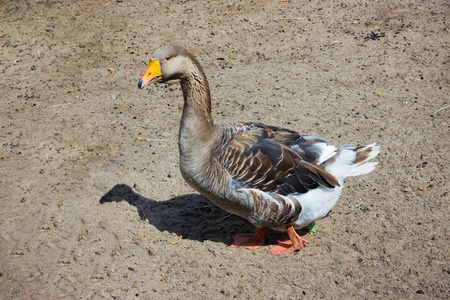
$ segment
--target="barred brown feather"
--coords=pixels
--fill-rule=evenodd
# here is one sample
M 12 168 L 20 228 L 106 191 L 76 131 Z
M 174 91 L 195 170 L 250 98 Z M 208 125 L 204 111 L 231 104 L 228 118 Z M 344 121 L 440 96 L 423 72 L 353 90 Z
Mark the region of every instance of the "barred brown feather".
M 215 150 L 217 160 L 226 170 L 235 181 L 244 187 L 255 188 L 265 192 L 278 193 L 285 195 L 303 193 L 321 186 L 332 188 L 339 185 L 337 179 L 323 169 L 308 162 L 317 158 L 318 154 L 308 152 L 306 147 L 302 147 L 303 153 L 299 153 L 288 147 L 295 144 L 308 143 L 297 133 L 289 130 L 257 123 L 243 123 L 240 131 L 230 130 L 223 126 L 222 142 L 229 141 L 221 144 L 219 148 Z M 308 161 L 301 156 L 308 156 Z M 234 129 L 237 124 L 232 124 Z

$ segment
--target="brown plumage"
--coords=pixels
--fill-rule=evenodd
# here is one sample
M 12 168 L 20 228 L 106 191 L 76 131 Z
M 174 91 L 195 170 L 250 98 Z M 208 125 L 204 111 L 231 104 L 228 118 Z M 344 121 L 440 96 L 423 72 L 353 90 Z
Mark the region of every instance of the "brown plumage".
M 165 82 L 179 78 L 183 93 L 184 103 L 179 136 L 180 164 L 181 172 L 187 183 L 222 209 L 247 219 L 258 228 L 254 235 L 234 234 L 235 243 L 232 247 L 242 247 L 250 249 L 261 247 L 268 234 L 265 228 L 269 227 L 287 232 L 291 240 L 271 249 L 273 253 L 288 253 L 302 248 L 306 241 L 299 237 L 294 230 L 302 227 L 327 214 L 339 198 L 345 177 L 365 174 L 373 170 L 376 163 L 365 162 L 378 154 L 379 147 L 372 145 L 355 148 L 347 147 L 337 148 L 328 144 L 325 139 L 300 135 L 295 131 L 259 123 L 231 123 L 220 125 L 214 124 L 211 113 L 211 99 L 209 85 L 204 72 L 195 57 L 184 49 L 175 45 L 166 45 L 153 52 L 149 67 L 138 84 L 140 88 L 157 81 Z

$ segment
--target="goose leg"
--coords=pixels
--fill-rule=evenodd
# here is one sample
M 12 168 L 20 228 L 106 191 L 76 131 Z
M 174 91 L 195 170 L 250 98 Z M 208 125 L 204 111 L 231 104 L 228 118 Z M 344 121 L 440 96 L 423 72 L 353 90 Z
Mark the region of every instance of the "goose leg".
M 306 245 L 307 241 L 299 236 L 296 232 L 293 226 L 286 227 L 288 235 L 290 239 L 289 241 L 279 242 L 278 241 L 278 246 L 276 246 L 270 249 L 270 252 L 276 254 L 288 254 L 300 249 L 305 245 Z
M 255 250 L 263 246 L 264 244 L 265 239 L 269 237 L 269 236 L 268 232 L 266 228 L 256 228 L 255 233 L 256 234 L 233 234 L 232 236 L 234 240 L 234 244 L 230 247 L 235 248 L 243 248 L 251 250 Z

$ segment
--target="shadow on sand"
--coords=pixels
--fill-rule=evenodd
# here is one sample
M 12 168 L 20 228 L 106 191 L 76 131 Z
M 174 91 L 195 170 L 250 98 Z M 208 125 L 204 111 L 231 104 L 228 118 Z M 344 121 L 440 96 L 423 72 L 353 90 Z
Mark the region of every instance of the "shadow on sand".
M 130 186 L 123 184 L 118 184 L 109 190 L 99 201 L 101 204 L 109 202 L 118 202 L 125 201 L 132 205 L 137 207 L 139 215 L 142 220 L 146 220 L 160 231 L 166 231 L 174 233 L 188 239 L 200 241 L 208 240 L 224 243 L 228 245 L 232 245 L 231 231 L 235 231 L 241 233 L 254 233 L 255 227 L 247 221 L 234 215 L 231 215 L 217 207 L 206 198 L 198 194 L 189 194 L 180 196 L 164 201 L 156 201 L 142 196 L 134 191 Z

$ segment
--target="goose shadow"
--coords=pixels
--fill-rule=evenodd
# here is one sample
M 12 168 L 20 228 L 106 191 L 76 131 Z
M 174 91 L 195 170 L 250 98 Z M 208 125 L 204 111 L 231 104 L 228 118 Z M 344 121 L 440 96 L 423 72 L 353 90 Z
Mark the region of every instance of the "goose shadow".
M 126 201 L 131 205 L 136 207 L 140 218 L 147 221 L 161 232 L 166 231 L 177 234 L 185 239 L 196 240 L 202 242 L 206 240 L 225 243 L 230 246 L 233 241 L 231 235 L 232 232 L 247 233 L 254 233 L 255 227 L 246 220 L 237 216 L 229 214 L 216 206 L 206 198 L 198 194 L 188 194 L 175 197 L 165 201 L 158 201 L 144 197 L 125 184 L 117 184 L 99 199 L 100 204 Z

